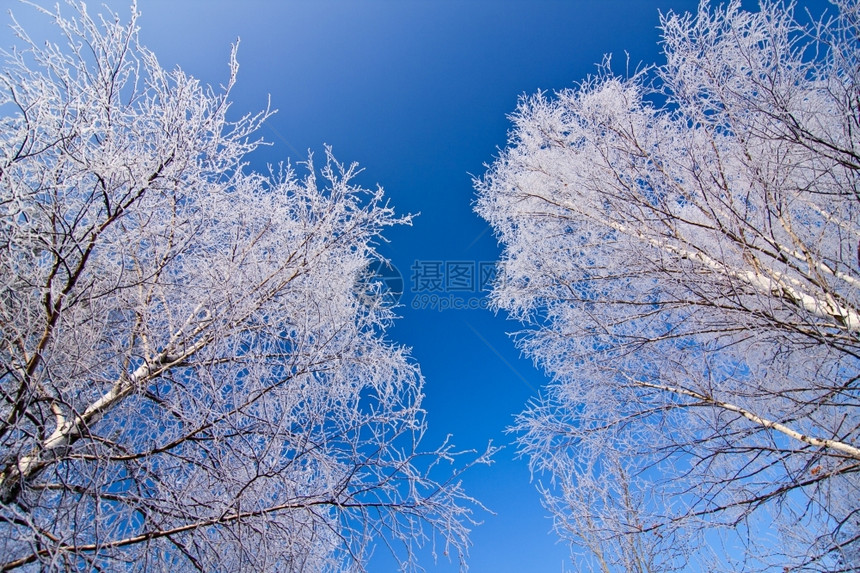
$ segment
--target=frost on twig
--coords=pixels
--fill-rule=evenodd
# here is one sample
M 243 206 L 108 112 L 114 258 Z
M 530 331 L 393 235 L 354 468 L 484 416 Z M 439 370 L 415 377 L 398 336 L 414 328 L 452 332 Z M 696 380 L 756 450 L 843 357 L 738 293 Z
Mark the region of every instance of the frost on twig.
M 848 571 L 860 567 L 860 270 L 856 253 L 860 239 L 860 116 L 857 1 L 838 0 L 836 14 L 802 27 L 783 3 L 763 2 L 759 13 L 744 12 L 737 0 L 713 9 L 704 1 L 696 15 L 668 13 L 661 18 L 666 65 L 622 79 L 605 68 L 575 89 L 523 98 L 514 116 L 510 143 L 477 183 L 479 213 L 492 224 L 505 250 L 492 300 L 526 325 L 518 343 L 555 377 L 543 396 L 518 418 L 519 443 L 537 475 L 550 477 L 541 487 L 560 534 L 574 543 L 584 569 L 607 571 L 742 570 Z
M 450 445 L 423 448 L 422 376 L 405 349 L 385 339 L 393 315 L 389 305 L 369 303 L 357 285 L 383 229 L 403 222 L 385 202 L 381 189 L 368 191 L 352 184 L 357 167 L 340 165 L 327 148 L 320 173 L 309 158 L 303 179 L 287 165 L 267 176 L 249 171 L 246 157 L 260 143 L 255 133 L 270 111 L 228 120 L 229 96 L 238 71 L 234 47 L 225 89 L 214 91 L 179 70 L 165 71 L 138 41 L 136 12 L 126 25 L 117 16 L 92 17 L 81 3 L 72 2 L 49 13 L 66 43 L 40 46 L 18 27 L 22 48 L 5 54 L 0 74 L 0 469 L 0 570 L 317 571 L 362 568 L 376 543 L 389 545 L 404 568 L 415 567 L 416 548 L 437 539 L 463 563 L 476 504 L 461 488 L 458 477 L 469 464 L 488 462 L 488 455 L 457 453 Z

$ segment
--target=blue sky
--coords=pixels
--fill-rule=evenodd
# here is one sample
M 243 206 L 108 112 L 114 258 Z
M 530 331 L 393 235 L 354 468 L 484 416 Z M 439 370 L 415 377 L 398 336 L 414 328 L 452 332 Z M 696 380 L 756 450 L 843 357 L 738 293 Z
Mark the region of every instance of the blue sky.
M 325 142 L 342 162 L 358 161 L 365 170 L 358 181 L 365 186 L 382 185 L 399 213 L 420 213 L 413 226 L 391 230 L 381 248 L 406 279 L 400 319 L 390 333 L 392 340 L 410 346 L 426 377 L 425 404 L 429 419 L 428 446 L 437 444 L 449 433 L 458 447 L 482 449 L 490 439 L 499 446 L 512 440 L 503 432 L 545 381 L 544 375 L 518 353 L 507 333 L 519 326 L 486 310 L 412 308 L 433 302 L 430 295 L 479 305 L 479 291 L 417 292 L 412 269 L 417 260 L 423 272 L 441 263 L 441 270 L 461 270 L 497 259 L 500 251 L 488 226 L 472 212 L 472 174 L 480 175 L 506 141 L 507 119 L 522 94 L 566 88 L 594 72 L 604 53 L 613 53 L 613 70 L 624 74 L 629 56 L 630 70 L 642 63 L 660 62 L 658 10 L 693 11 L 699 0 L 282 0 L 138 0 L 142 40 L 168 69 L 178 65 L 207 84 L 219 85 L 227 79 L 230 44 L 240 37 L 240 73 L 232 104 L 236 115 L 264 108 L 269 94 L 276 113 L 261 134 L 274 145 L 255 154 L 254 166 L 263 170 L 267 162 L 304 160 L 309 148 L 321 158 Z M 470 563 L 473 572 L 555 572 L 571 570 L 567 546 L 557 542 L 525 464 L 508 445 L 492 467 L 476 469 L 464 478 L 469 491 L 495 513 L 480 516 L 485 523 L 474 531 Z M 2 0 L 30 31 L 43 27 L 46 21 L 13 0 Z M 369 567 L 372 572 L 393 570 L 381 548 Z M 108 0 L 105 4 L 127 17 L 128 0 Z M 454 571 L 455 565 L 425 561 L 427 571 Z M 820 14 L 824 1 L 798 2 Z M 9 32 L 0 32 L 3 47 L 9 46 Z

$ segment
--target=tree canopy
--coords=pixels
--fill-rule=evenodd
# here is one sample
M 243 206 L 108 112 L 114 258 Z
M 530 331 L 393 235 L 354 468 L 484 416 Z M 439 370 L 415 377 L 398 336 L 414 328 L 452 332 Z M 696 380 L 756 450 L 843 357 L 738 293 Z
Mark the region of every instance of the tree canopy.
M 715 9 L 703 1 L 696 15 L 668 13 L 660 18 L 666 64 L 623 78 L 605 68 L 574 89 L 523 97 L 515 114 L 509 144 L 477 182 L 477 211 L 492 224 L 504 248 L 493 304 L 526 324 L 517 342 L 554 377 L 546 392 L 517 419 L 518 441 L 534 470 L 551 478 L 541 487 L 560 533 L 582 550 L 582 566 L 606 571 L 731 570 L 853 570 L 860 565 L 860 196 L 860 8 L 855 0 L 838 0 L 836 14 L 802 25 L 783 2 L 763 2 L 759 12 L 745 12 L 737 0 Z
M 380 189 L 368 190 L 352 184 L 357 167 L 336 162 L 329 149 L 319 171 L 310 158 L 298 173 L 287 164 L 263 174 L 248 169 L 249 154 L 261 143 L 254 132 L 270 112 L 235 116 L 228 100 L 239 68 L 233 51 L 226 88 L 210 89 L 180 70 L 166 71 L 138 41 L 136 8 L 128 24 L 114 15 L 92 17 L 80 2 L 46 13 L 65 43 L 43 45 L 16 26 L 20 47 L 4 54 L 0 77 L 0 532 L 0 570 L 315 571 L 362 567 L 375 543 L 386 543 L 405 568 L 415 565 L 415 549 L 431 540 L 463 558 L 473 505 L 456 478 L 466 463 L 443 468 L 456 457 L 449 445 L 423 451 L 422 375 L 406 350 L 385 338 L 394 313 L 364 274 L 384 228 L 410 222 L 393 214 Z

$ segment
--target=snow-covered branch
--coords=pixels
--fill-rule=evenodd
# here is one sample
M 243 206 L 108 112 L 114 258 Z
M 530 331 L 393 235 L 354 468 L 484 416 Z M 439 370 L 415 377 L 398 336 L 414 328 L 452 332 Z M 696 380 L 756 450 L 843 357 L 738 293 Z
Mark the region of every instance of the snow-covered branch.
M 789 5 L 764 1 L 759 12 L 746 12 L 737 0 L 716 8 L 703 1 L 696 15 L 667 13 L 661 18 L 666 64 L 625 79 L 612 74 L 607 65 L 576 88 L 521 99 L 508 145 L 477 183 L 477 211 L 492 224 L 504 248 L 493 302 L 526 325 L 517 342 L 555 378 L 542 396 L 518 418 L 519 442 L 537 472 L 549 472 L 552 482 L 542 489 L 561 535 L 586 551 L 581 566 L 605 571 L 746 570 L 850 570 L 860 565 L 860 482 L 856 468 L 860 447 L 860 208 L 857 194 L 860 129 L 857 1 L 837 0 L 838 13 L 806 27 L 796 21 Z M 725 543 L 724 550 L 709 551 L 713 540 Z
M 118 15 L 93 16 L 80 1 L 43 12 L 67 42 L 43 44 L 16 26 L 21 48 L 0 57 L 0 327 L 0 570 L 184 570 L 323 571 L 362 567 L 378 541 L 392 548 L 402 567 L 415 567 L 416 549 L 430 539 L 439 540 L 464 563 L 472 511 L 482 507 L 464 493 L 457 476 L 473 463 L 488 463 L 491 453 L 462 455 L 448 445 L 423 449 L 422 374 L 406 350 L 385 338 L 394 312 L 357 284 L 376 255 L 373 248 L 387 227 L 410 222 L 389 208 L 381 189 L 367 190 L 353 184 L 357 166 L 338 163 L 328 147 L 320 169 L 308 158 L 301 177 L 289 164 L 265 174 L 250 171 L 249 155 L 260 142 L 257 130 L 271 111 L 227 119 L 238 66 L 234 47 L 222 91 L 204 86 L 180 70 L 166 71 L 138 41 L 136 7 L 126 24 Z

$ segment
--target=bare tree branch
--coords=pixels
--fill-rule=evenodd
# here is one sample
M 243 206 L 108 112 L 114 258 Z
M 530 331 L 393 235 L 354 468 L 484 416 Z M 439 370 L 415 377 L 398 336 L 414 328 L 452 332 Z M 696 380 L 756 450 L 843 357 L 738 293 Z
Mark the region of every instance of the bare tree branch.
M 464 493 L 458 476 L 473 463 L 488 463 L 492 448 L 483 454 L 455 452 L 449 443 L 428 450 L 420 445 L 425 429 L 420 371 L 405 349 L 385 339 L 394 311 L 368 289 L 365 270 L 378 256 L 373 246 L 387 227 L 411 222 L 394 214 L 381 192 L 355 186 L 357 166 L 339 163 L 327 147 L 321 169 L 308 157 L 301 176 L 288 164 L 264 174 L 247 168 L 248 156 L 260 143 L 256 132 L 271 110 L 228 121 L 229 98 L 238 70 L 235 46 L 229 62 L 229 79 L 221 92 L 204 86 L 180 70 L 166 71 L 138 40 L 136 6 L 127 24 L 115 14 L 93 17 L 79 1 L 42 11 L 66 42 L 41 44 L 14 23 L 20 47 L 0 55 L 0 320 L 0 564 L 1 570 L 250 571 L 329 571 L 362 568 L 377 542 L 393 548 L 403 570 L 416 570 L 417 547 L 441 538 L 464 569 L 473 511 L 482 507 Z
M 523 98 L 514 116 L 509 145 L 476 183 L 479 213 L 491 223 L 505 248 L 492 302 L 527 325 L 516 340 L 554 378 L 544 394 L 516 420 L 520 446 L 537 474 L 551 477 L 541 489 L 561 535 L 573 543 L 583 569 L 606 571 L 831 571 L 860 567 L 860 478 L 855 465 L 860 456 L 860 202 L 860 142 L 858 2 L 836 0 L 837 14 L 805 26 L 797 22 L 789 4 L 765 1 L 757 13 L 744 12 L 738 0 L 714 9 L 703 1 L 696 15 L 667 13 L 661 19 L 666 64 L 624 79 L 611 74 L 608 59 L 598 74 L 573 89 Z

